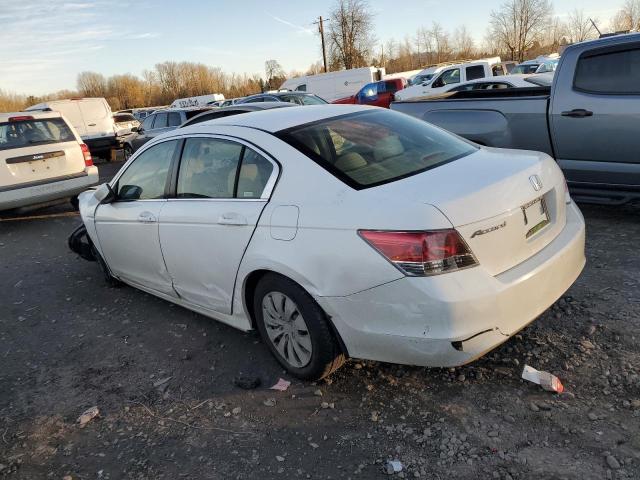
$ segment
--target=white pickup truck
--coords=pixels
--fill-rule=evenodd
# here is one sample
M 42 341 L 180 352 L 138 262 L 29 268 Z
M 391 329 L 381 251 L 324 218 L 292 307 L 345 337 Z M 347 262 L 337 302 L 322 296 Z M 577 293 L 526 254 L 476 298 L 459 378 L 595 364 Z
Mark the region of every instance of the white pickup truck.
M 416 83 L 406 88 L 395 93 L 395 100 L 403 101 L 415 98 L 435 96 L 440 94 L 448 90 L 457 84 L 472 80 L 500 75 L 504 75 L 507 73 L 501 63 L 500 57 L 494 57 L 476 61 L 447 65 L 446 67 L 438 66 L 434 69 L 432 78 L 426 80 L 421 83 Z

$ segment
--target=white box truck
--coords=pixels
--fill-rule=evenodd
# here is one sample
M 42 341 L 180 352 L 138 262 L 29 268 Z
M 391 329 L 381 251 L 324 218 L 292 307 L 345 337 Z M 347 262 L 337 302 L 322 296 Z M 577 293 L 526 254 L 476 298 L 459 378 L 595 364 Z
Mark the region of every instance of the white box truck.
M 62 113 L 78 133 L 93 155 L 103 157 L 107 156 L 112 148 L 118 148 L 118 143 L 112 111 L 107 101 L 103 98 L 71 98 L 73 99 L 53 100 L 28 107 L 25 111 L 54 111 Z
M 184 108 L 205 106 L 213 104 L 215 102 L 224 101 L 225 99 L 224 94 L 215 93 L 213 94 L 203 95 L 199 96 L 189 97 L 177 99 L 171 103 L 170 108 Z
M 360 68 L 330 72 L 314 75 L 309 75 L 287 79 L 279 88 L 282 89 L 312 93 L 319 96 L 328 102 L 353 95 L 359 91 L 366 84 L 382 80 L 385 73 L 385 69 L 376 67 L 364 67 Z

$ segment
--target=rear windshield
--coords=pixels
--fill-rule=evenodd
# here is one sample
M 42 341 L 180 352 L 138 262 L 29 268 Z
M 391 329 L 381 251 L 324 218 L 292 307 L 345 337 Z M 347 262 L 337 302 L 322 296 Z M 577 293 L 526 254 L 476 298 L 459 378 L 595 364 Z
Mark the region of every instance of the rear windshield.
M 131 114 L 123 113 L 125 114 L 120 113 L 122 114 L 116 114 L 113 116 L 114 120 L 116 123 L 123 122 L 137 121 L 135 117 Z
M 29 120 L 0 123 L 0 150 L 28 147 L 36 145 L 40 145 L 67 142 L 76 140 L 70 129 L 62 118 L 49 118 L 51 119 Z
M 350 186 L 356 189 L 362 189 L 387 183 L 426 171 L 467 155 L 475 151 L 476 147 L 450 134 L 427 123 L 404 114 L 387 110 L 376 110 L 345 115 L 289 129 L 278 133 L 279 138 L 293 146 Z

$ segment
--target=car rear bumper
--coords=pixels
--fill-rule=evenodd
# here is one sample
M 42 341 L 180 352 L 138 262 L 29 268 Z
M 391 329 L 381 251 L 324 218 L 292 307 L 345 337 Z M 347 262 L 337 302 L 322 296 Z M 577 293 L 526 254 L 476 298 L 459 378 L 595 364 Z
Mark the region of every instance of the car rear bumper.
M 75 174 L 39 181 L 5 187 L 0 187 L 0 210 L 4 210 L 40 204 L 63 198 L 75 196 L 90 187 L 99 183 L 98 170 L 96 166 L 85 167 L 84 171 Z
M 355 294 L 343 297 L 315 297 L 331 318 L 351 357 L 424 366 L 458 366 L 469 362 L 498 346 L 538 317 L 562 295 L 575 281 L 584 267 L 585 226 L 581 213 L 573 201 L 567 208 L 567 223 L 561 233 L 541 251 L 518 265 L 496 276 L 489 275 L 480 266 L 453 273 L 423 278 L 407 277 Z

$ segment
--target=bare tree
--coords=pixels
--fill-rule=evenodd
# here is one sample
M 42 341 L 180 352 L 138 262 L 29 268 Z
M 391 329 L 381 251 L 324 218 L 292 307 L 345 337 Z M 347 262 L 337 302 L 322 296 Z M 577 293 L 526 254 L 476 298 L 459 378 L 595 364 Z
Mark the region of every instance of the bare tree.
M 567 29 L 568 39 L 570 43 L 581 42 L 595 37 L 595 30 L 589 18 L 585 15 L 583 10 L 574 9 L 569 15 L 567 22 Z
M 473 39 L 466 26 L 462 25 L 456 29 L 453 36 L 454 40 L 454 47 L 457 58 L 466 59 L 471 58 L 475 52 L 475 45 Z
M 99 73 L 89 71 L 85 71 L 78 74 L 77 79 L 77 88 L 80 94 L 86 97 L 105 97 L 107 93 L 107 82 L 104 76 Z
M 439 23 L 434 21 L 428 33 L 431 39 L 432 52 L 432 57 L 431 62 L 440 63 L 449 59 L 451 55 L 451 45 L 448 32 L 447 33 Z
M 551 19 L 548 30 L 544 38 L 549 45 L 552 49 L 556 49 L 559 45 L 567 43 L 568 25 L 556 16 Z
M 513 59 L 523 61 L 527 50 L 531 48 L 537 40 L 541 39 L 549 24 L 552 11 L 550 0 L 508 0 L 496 11 L 492 11 L 490 15 L 490 25 L 491 33 L 509 53 Z
M 266 81 L 268 88 L 277 88 L 275 84 L 280 85 L 286 76 L 282 67 L 277 60 L 272 59 L 265 61 L 265 67 Z
M 640 0 L 625 0 L 624 4 L 612 19 L 611 26 L 614 31 L 621 31 L 636 30 L 640 29 Z
M 368 61 L 375 43 L 372 33 L 373 29 L 373 17 L 370 6 L 366 0 L 337 0 L 331 13 L 331 19 L 328 30 L 328 43 L 330 58 L 330 63 L 334 66 L 342 67 L 348 69 L 365 66 Z

